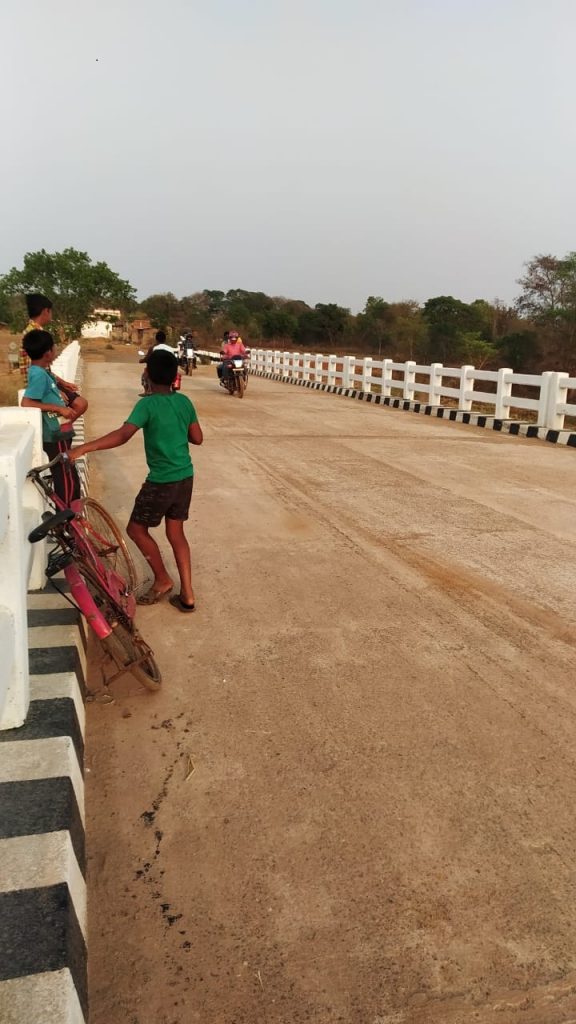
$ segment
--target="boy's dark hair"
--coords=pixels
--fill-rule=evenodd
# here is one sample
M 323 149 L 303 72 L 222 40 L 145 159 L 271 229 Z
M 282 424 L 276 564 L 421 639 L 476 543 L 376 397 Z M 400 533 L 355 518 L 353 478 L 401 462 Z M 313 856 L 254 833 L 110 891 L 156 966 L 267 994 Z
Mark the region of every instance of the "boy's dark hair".
M 23 347 L 30 359 L 34 361 L 41 359 L 43 355 L 54 347 L 54 340 L 52 336 L 49 332 L 38 329 L 28 331 L 23 340 Z
M 163 330 L 159 330 L 158 332 L 157 330 L 155 337 L 155 341 L 158 343 L 165 343 L 166 341 L 166 334 Z
M 43 310 L 53 308 L 53 304 L 51 300 L 45 296 L 39 293 L 31 293 L 26 295 L 26 304 L 29 317 L 33 319 L 40 315 Z
M 172 353 L 162 350 L 152 352 L 147 362 L 147 371 L 150 381 L 154 384 L 168 386 L 172 385 L 177 375 L 178 367 L 178 363 L 176 358 Z

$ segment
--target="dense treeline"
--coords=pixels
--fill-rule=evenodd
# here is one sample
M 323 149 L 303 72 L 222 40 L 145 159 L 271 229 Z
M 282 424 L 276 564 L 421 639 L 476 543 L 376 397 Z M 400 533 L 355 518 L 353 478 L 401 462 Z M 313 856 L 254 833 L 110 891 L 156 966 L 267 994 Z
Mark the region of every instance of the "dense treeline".
M 151 295 L 138 306 L 159 328 L 169 326 L 175 331 L 194 330 L 206 345 L 216 345 L 224 330 L 235 327 L 251 345 L 315 351 L 360 353 L 403 361 L 411 358 L 424 363 L 441 362 L 447 365 L 467 363 L 488 368 L 506 365 L 525 372 L 539 372 L 544 369 L 576 370 L 576 253 L 562 259 L 551 256 L 537 256 L 527 264 L 524 277 L 519 281 L 522 291 L 514 306 L 479 299 L 467 304 L 451 296 L 433 297 L 421 305 L 413 301 L 389 302 L 378 296 L 369 297 L 362 312 L 354 316 L 348 309 L 332 303 L 309 306 L 306 302 L 238 289 L 228 291 L 206 290 L 178 300 L 172 293 Z
M 242 289 L 206 290 L 178 299 L 171 293 L 155 294 L 138 303 L 133 286 L 102 262 L 93 263 L 88 255 L 71 248 L 59 253 L 38 252 L 26 254 L 22 268 L 13 268 L 0 278 L 0 320 L 17 332 L 27 320 L 23 293 L 36 290 L 53 299 L 55 314 L 54 328 L 64 337 L 76 335 L 96 307 L 120 308 L 124 317 L 146 315 L 156 327 L 169 328 L 173 333 L 194 330 L 202 344 L 216 348 L 224 330 L 235 327 L 252 346 L 342 353 L 346 352 L 448 365 L 468 363 L 487 368 L 507 366 L 526 372 L 559 369 L 576 374 L 576 252 L 562 258 L 539 254 L 526 264 L 524 276 L 519 280 L 520 294 L 513 305 L 479 299 L 467 304 L 451 296 L 436 296 L 421 305 L 414 301 L 390 302 L 379 296 L 370 296 L 360 314 L 333 303 L 319 303 L 312 307 L 305 302 Z

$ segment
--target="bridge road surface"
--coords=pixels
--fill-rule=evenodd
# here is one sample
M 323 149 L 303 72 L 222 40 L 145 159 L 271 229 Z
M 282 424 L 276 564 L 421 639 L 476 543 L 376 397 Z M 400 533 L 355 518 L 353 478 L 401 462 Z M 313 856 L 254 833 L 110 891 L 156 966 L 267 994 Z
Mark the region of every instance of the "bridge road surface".
M 153 645 L 165 677 L 161 694 L 149 696 L 132 680 L 114 685 L 115 703 L 90 704 L 87 766 L 92 1024 L 553 1024 L 576 1021 L 576 695 L 574 602 L 576 570 L 576 452 L 253 378 L 242 403 L 217 388 L 213 368 L 204 367 L 182 387 L 196 403 L 206 443 L 193 451 L 197 472 L 190 529 L 198 611 L 186 617 L 165 604 L 139 610 L 140 629 Z M 139 368 L 111 355 L 87 367 L 90 437 L 121 424 L 139 391 Z M 91 457 L 92 488 L 124 523 L 146 470 L 140 437 L 121 449 Z

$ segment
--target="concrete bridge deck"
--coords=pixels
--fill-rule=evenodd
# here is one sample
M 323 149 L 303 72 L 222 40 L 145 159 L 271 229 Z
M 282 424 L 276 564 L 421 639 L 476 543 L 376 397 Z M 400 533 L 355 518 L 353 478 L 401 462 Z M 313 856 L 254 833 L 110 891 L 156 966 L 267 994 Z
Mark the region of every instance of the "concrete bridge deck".
M 92 1024 L 520 1024 L 551 1024 L 576 1020 L 576 917 L 573 912 L 576 847 L 575 669 L 576 453 L 567 450 L 255 379 L 242 403 L 217 388 L 213 368 L 202 368 L 183 388 L 196 403 L 206 443 L 194 453 L 197 474 L 190 525 L 198 611 L 187 618 L 165 604 L 139 611 L 140 625 L 163 667 L 165 683 L 159 696 L 142 695 L 136 683 L 117 684 L 115 703 L 88 707 L 88 826 Z M 122 423 L 139 390 L 137 366 L 112 362 L 88 366 L 88 438 Z M 140 439 L 121 449 L 91 457 L 91 486 L 123 523 L 146 470 Z

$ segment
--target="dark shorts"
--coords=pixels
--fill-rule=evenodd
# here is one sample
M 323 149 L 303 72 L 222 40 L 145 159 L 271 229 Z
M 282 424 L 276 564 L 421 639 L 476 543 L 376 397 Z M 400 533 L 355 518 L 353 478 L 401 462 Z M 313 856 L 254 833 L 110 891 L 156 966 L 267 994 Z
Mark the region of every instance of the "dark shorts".
M 188 519 L 193 486 L 193 476 L 182 480 L 170 483 L 161 483 L 145 482 L 137 496 L 130 519 L 136 523 L 150 527 L 158 526 L 163 518 L 184 521 Z

